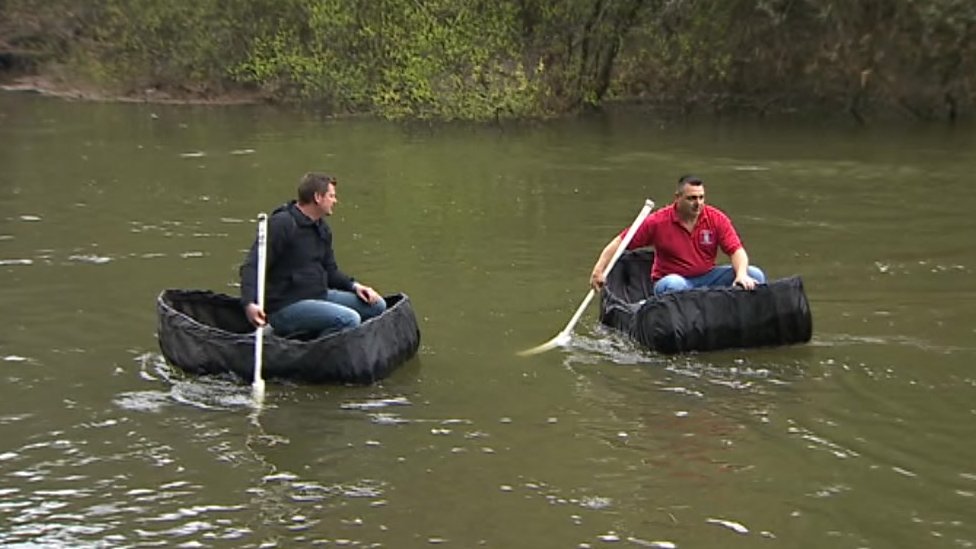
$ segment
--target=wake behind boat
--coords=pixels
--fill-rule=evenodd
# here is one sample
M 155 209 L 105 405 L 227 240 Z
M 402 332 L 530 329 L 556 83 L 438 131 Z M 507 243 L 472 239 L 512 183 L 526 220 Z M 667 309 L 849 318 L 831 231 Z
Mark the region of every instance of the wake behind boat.
M 703 288 L 654 296 L 649 274 L 653 259 L 653 251 L 637 250 L 623 254 L 611 271 L 601 292 L 601 322 L 625 333 L 636 342 L 653 351 L 669 354 L 686 352 L 782 345 L 808 342 L 812 336 L 812 317 L 801 279 L 797 276 L 772 281 L 748 291 L 737 288 Z
M 263 377 L 271 379 L 286 379 L 314 383 L 345 383 L 368 384 L 384 378 L 414 355 L 419 347 L 420 333 L 410 299 L 403 293 L 383 297 L 387 303 L 386 312 L 355 327 L 308 341 L 275 336 L 269 330 L 264 334 L 263 353 Z M 190 373 L 199 374 L 232 373 L 245 380 L 252 380 L 254 371 L 255 330 L 248 321 L 239 298 L 206 290 L 166 289 L 158 295 L 156 305 L 158 320 L 157 336 L 162 353 L 169 362 Z

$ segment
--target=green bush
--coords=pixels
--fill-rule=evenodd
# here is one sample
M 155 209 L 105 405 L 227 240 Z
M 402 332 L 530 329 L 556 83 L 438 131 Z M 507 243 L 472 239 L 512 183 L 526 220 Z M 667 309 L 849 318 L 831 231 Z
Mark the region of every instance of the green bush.
M 74 77 L 126 95 L 161 90 L 184 96 L 216 96 L 248 90 L 273 100 L 312 103 L 338 113 L 370 113 L 391 118 L 491 120 L 553 116 L 601 106 L 610 101 L 645 101 L 689 111 L 697 108 L 765 110 L 821 107 L 847 111 L 861 120 L 876 109 L 894 109 L 921 118 L 954 117 L 971 112 L 976 98 L 976 4 L 968 0 L 560 0 L 315 0 L 0 0 L 0 50 L 30 51 Z

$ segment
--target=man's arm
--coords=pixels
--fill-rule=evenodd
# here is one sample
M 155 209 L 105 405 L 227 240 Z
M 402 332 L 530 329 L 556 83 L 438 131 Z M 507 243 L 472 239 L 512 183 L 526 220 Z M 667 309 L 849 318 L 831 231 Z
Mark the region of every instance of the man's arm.
M 253 326 L 257 327 L 261 327 L 265 325 L 267 321 L 264 311 L 257 303 L 257 242 L 255 241 L 250 250 L 244 263 L 240 268 L 241 292 L 241 301 L 244 306 L 246 316 Z
M 257 243 L 255 239 L 247 254 L 243 263 L 239 269 L 241 293 L 241 299 L 243 306 L 249 303 L 256 302 L 256 294 L 257 250 Z
M 332 245 L 332 236 L 331 229 L 325 224 L 324 229 L 326 237 L 326 251 L 323 261 L 323 267 L 327 274 L 329 287 L 335 288 L 340 290 L 353 292 L 363 301 L 370 304 L 374 304 L 381 300 L 382 296 L 371 287 L 358 282 L 352 277 L 346 274 L 340 270 L 337 263 Z
M 241 302 L 245 309 L 245 313 L 250 322 L 257 327 L 265 326 L 267 319 L 264 311 L 257 303 L 257 239 L 255 238 L 244 262 L 239 269 L 241 290 Z M 268 273 L 290 238 L 289 234 L 290 219 L 282 216 L 272 215 L 268 224 L 266 265 Z
M 758 282 L 748 275 L 749 259 L 745 248 L 740 246 L 730 257 L 731 264 L 735 274 L 733 285 L 738 285 L 748 290 L 753 290 Z
M 622 236 L 618 235 L 608 243 L 601 253 L 593 268 L 591 275 L 590 282 L 591 287 L 595 290 L 600 290 L 605 283 L 605 278 L 604 271 L 622 241 Z
M 356 292 L 355 283 L 354 278 L 346 274 L 339 269 L 335 255 L 333 245 L 333 234 L 330 227 L 323 222 L 322 225 L 322 233 L 325 243 L 325 253 L 322 260 L 322 265 L 328 277 L 328 287 L 345 291 Z

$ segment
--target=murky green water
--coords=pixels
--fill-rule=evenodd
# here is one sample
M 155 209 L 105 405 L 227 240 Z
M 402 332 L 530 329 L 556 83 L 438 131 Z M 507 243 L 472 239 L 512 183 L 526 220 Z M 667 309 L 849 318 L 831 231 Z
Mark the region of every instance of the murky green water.
M 210 108 L 72 103 L 6 93 L 0 96 L 0 294 L 5 328 L 0 333 L 0 544 L 34 546 L 646 547 L 973 547 L 976 543 L 976 247 L 976 191 L 968 182 L 976 168 L 976 132 L 969 128 L 895 126 L 854 129 L 840 123 L 664 122 L 636 115 L 509 128 L 405 127 L 367 120 L 333 120 L 257 107 Z M 342 268 L 382 291 L 410 294 L 424 336 L 419 356 L 376 387 L 271 385 L 258 425 L 248 420 L 250 387 L 225 380 L 186 377 L 163 362 L 156 348 L 154 298 L 162 288 L 205 288 L 236 293 L 237 267 L 254 233 L 253 215 L 290 198 L 300 174 L 314 168 L 338 175 L 340 202 L 332 222 Z M 802 274 L 813 310 L 815 336 L 810 345 L 665 358 L 641 351 L 596 325 L 595 306 L 577 329 L 573 347 L 525 359 L 514 354 L 555 336 L 584 297 L 590 268 L 603 244 L 634 217 L 647 196 L 665 204 L 678 174 L 691 171 L 707 180 L 709 201 L 731 213 L 753 259 L 772 277 Z

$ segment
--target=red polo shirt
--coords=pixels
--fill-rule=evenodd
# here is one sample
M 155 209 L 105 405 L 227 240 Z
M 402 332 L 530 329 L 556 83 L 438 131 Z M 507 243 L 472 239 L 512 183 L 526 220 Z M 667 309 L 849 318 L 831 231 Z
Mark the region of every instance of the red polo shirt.
M 653 246 L 655 250 L 654 261 L 651 272 L 651 279 L 657 280 L 669 274 L 677 274 L 687 278 L 703 275 L 714 267 L 718 248 L 730 256 L 743 246 L 730 220 L 724 212 L 706 204 L 690 234 L 681 224 L 674 203 L 648 216 L 637 230 L 627 248 L 632 249 Z M 626 229 L 620 233 L 621 239 L 626 233 Z

